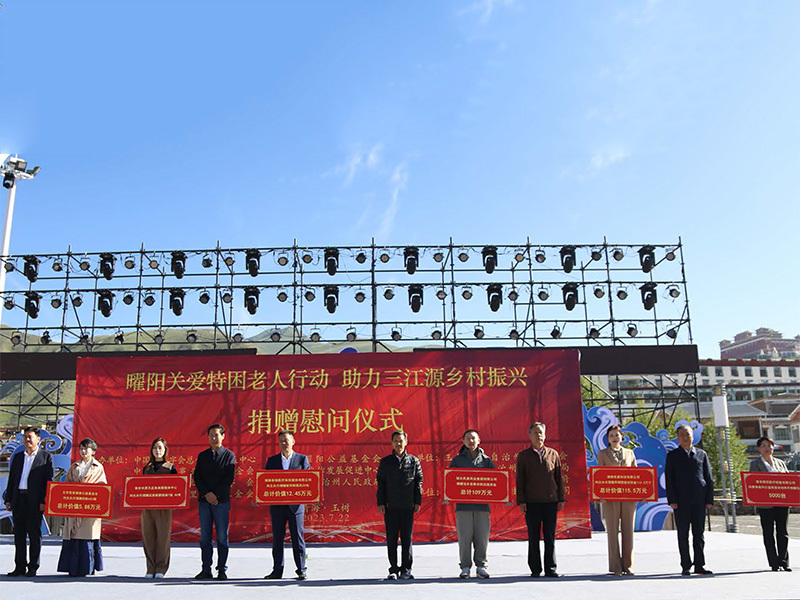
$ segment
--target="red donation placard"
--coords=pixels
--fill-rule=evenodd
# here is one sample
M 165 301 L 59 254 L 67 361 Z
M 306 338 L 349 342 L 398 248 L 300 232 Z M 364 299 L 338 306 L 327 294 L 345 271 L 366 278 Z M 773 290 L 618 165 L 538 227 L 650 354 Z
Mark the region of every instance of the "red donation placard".
M 592 500 L 615 501 L 658 501 L 657 469 L 653 467 L 590 467 L 590 493 Z
M 780 506 L 800 506 L 800 473 L 770 472 L 740 472 L 744 505 L 773 507 Z
M 188 507 L 189 489 L 189 477 L 181 475 L 142 475 L 125 478 L 123 494 L 123 504 L 124 508 L 147 509 L 169 509 L 184 508 Z
M 478 469 L 455 468 L 444 470 L 444 489 L 443 498 L 444 502 L 475 503 L 479 504 L 492 503 L 506 503 L 511 501 L 510 494 L 510 479 L 508 470 L 492 469 Z
M 259 504 L 280 505 L 295 505 L 322 502 L 322 479 L 321 472 L 317 470 L 266 470 L 255 472 L 255 502 Z
M 63 482 L 52 482 L 48 482 L 45 515 L 50 516 L 101 518 L 109 517 L 111 512 L 112 496 L 112 489 L 110 485 Z

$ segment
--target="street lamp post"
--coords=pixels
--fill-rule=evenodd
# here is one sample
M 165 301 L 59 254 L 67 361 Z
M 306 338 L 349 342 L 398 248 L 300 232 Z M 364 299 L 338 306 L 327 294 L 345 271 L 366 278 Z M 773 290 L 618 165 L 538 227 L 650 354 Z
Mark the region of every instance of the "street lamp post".
M 27 169 L 27 162 L 16 155 L 0 155 L 0 172 L 3 187 L 8 190 L 8 197 L 2 235 L 0 258 L 1 264 L 0 269 L 0 299 L 5 291 L 6 268 L 9 255 L 10 237 L 16 190 L 17 181 L 32 179 L 39 173 L 42 167 L 36 166 L 31 169 Z M 2 303 L 0 303 L 0 322 L 2 322 Z

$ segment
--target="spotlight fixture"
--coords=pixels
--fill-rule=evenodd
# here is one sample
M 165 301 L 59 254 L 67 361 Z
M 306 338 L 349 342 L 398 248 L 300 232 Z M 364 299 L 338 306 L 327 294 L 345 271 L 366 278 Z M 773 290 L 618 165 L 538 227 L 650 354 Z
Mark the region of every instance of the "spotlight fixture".
M 629 323 L 627 327 L 627 332 L 628 336 L 632 337 L 636 337 L 638 334 L 638 327 L 633 323 Z
M 393 341 L 400 341 L 402 338 L 402 333 L 400 329 L 396 327 L 392 329 L 391 333 L 391 337 Z
M 271 341 L 274 342 L 279 342 L 281 339 L 281 335 L 280 331 L 276 329 L 277 330 L 273 330 L 270 336 Z
M 319 330 L 314 329 L 316 330 L 312 330 L 310 337 L 310 340 L 315 343 L 319 342 L 321 339 L 321 335 L 319 331 Z
M 243 335 L 240 331 L 236 331 L 238 332 L 235 332 L 232 339 L 234 343 L 241 343 L 244 339 Z
M 367 256 L 365 252 L 364 251 L 360 251 L 356 254 L 355 259 L 359 264 L 363 264 L 367 261 Z
M 213 266 L 213 261 L 210 255 L 209 254 L 205 254 L 202 259 L 201 261 L 201 265 L 205 268 L 209 268 Z
M 347 331 L 346 336 L 346 340 L 349 342 L 354 342 L 358 336 L 354 327 L 350 327 Z
M 176 278 L 180 279 L 184 276 L 186 268 L 186 254 L 182 251 L 173 251 L 171 255 L 171 269 Z
M 539 290 L 537 294 L 538 298 L 543 302 L 548 300 L 549 298 L 549 292 L 547 288 L 543 286 Z
M 109 290 L 101 290 L 98 292 L 97 303 L 97 308 L 105 318 L 110 317 L 113 307 L 113 302 L 114 294 Z
M 641 268 L 644 273 L 650 273 L 655 265 L 655 259 L 654 246 L 650 245 L 645 245 L 638 250 L 639 259 Z
M 447 296 L 447 292 L 445 288 L 441 287 L 437 290 L 436 295 L 439 300 L 444 300 Z
M 133 255 L 130 255 L 126 257 L 124 261 L 124 265 L 126 269 L 130 270 L 134 268 L 136 263 Z
M 600 336 L 600 332 L 596 327 L 592 327 L 589 331 L 588 336 L 591 339 L 596 339 Z
M 490 308 L 493 312 L 497 312 L 502 303 L 502 285 L 496 283 L 494 284 L 490 284 L 487 288 L 487 300 Z
M 596 285 L 593 290 L 593 293 L 596 298 L 603 298 L 605 294 L 605 289 L 604 287 L 600 285 Z
M 48 330 L 45 330 L 42 334 L 40 338 L 40 343 L 43 345 L 48 345 L 52 342 L 51 336 Z
M 178 288 L 174 288 L 170 290 L 170 300 L 169 304 L 172 311 L 176 316 L 181 316 L 184 308 L 185 290 Z
M 306 264 L 310 264 L 313 260 L 313 255 L 310 250 L 304 250 L 302 254 L 301 258 L 304 263 Z
M 276 258 L 277 262 L 280 266 L 285 266 L 287 265 L 289 261 L 288 256 L 286 252 L 280 252 L 278 255 L 277 260 Z
M 152 306 L 155 302 L 155 297 L 153 293 L 151 292 L 147 292 L 144 298 L 144 304 L 148 306 Z
M 233 294 L 231 290 L 227 289 L 224 289 L 221 295 L 221 298 L 223 302 L 229 304 L 231 303 L 233 298 Z
M 122 299 L 124 304 L 128 305 L 132 304 L 134 300 L 134 296 L 133 293 L 128 291 L 129 292 L 125 292 Z
M 197 342 L 198 338 L 196 330 L 192 329 L 188 331 L 186 335 L 186 339 L 187 343 L 191 344 L 195 344 Z
M 277 296 L 278 301 L 283 303 L 287 301 L 288 297 L 288 293 L 287 292 L 284 288 L 280 288 L 278 291 Z
M 482 250 L 482 260 L 484 268 L 487 274 L 492 274 L 497 266 L 498 259 L 497 250 L 497 246 L 485 246 Z
M 101 273 L 106 280 L 111 280 L 113 277 L 115 266 L 116 257 L 111 253 L 101 253 L 100 256 L 100 260 L 99 269 Z
M 124 333 L 120 330 L 118 330 L 114 336 L 114 340 L 115 344 L 120 345 L 124 344 Z
M 540 248 L 535 251 L 534 259 L 535 258 L 536 263 L 544 263 L 546 259 L 546 255 L 544 249 Z
M 229 268 L 233 266 L 235 262 L 235 258 L 233 254 L 229 252 L 224 256 L 223 260 L 226 266 L 230 267 Z
M 379 255 L 379 259 L 381 263 L 386 263 L 390 260 L 390 256 L 387 250 L 382 250 Z
M 364 301 L 366 297 L 365 292 L 361 289 L 357 289 L 354 296 L 356 302 L 360 303 L 364 302 Z
M 676 254 L 675 249 L 668 249 L 665 255 L 665 258 L 669 261 L 674 261 L 676 257 Z
M 205 305 L 206 303 L 207 305 L 210 300 L 210 294 L 207 289 L 206 291 L 205 289 L 200 292 L 199 299 L 200 303 Z
M 339 290 L 338 286 L 334 285 L 326 285 L 324 288 L 324 301 L 327 311 L 332 314 L 334 313 L 338 305 Z
M 80 292 L 76 292 L 72 297 L 72 305 L 75 307 L 79 307 L 81 306 L 83 301 L 82 296 Z
M 423 303 L 423 286 L 418 284 L 410 285 L 408 291 L 409 302 L 412 312 L 418 313 Z
M 324 249 L 324 258 L 325 266 L 327 273 L 331 276 L 335 275 L 339 265 L 339 250 L 333 247 L 329 247 Z
M 434 328 L 431 333 L 431 338 L 434 340 L 440 340 L 442 337 L 442 332 L 439 328 Z
M 257 277 L 260 267 L 260 260 L 261 254 L 258 249 L 250 249 L 246 251 L 246 267 L 249 273 L 253 277 Z
M 82 332 L 80 336 L 79 337 L 79 343 L 88 346 L 90 343 L 90 338 L 87 332 Z
M 621 300 L 625 300 L 628 296 L 628 294 L 627 290 L 625 286 L 620 286 L 622 287 L 619 287 L 616 293 L 617 297 Z
M 14 271 L 15 267 L 13 260 L 6 258 L 4 265 L 4 268 L 6 272 L 10 272 Z
M 671 285 L 668 289 L 668 294 L 673 298 L 677 298 L 679 297 L 681 293 L 680 288 L 676 285 Z
M 669 338 L 673 340 L 677 338 L 678 332 L 676 327 L 670 327 L 666 332 L 666 334 Z
M 483 327 L 480 325 L 476 325 L 473 333 L 475 338 L 478 339 L 483 339 L 485 334 Z
M 419 264 L 419 252 L 418 248 L 413 246 L 409 246 L 404 249 L 404 262 L 405 268 L 408 274 L 414 274 Z
M 472 298 L 473 294 L 470 286 L 464 286 L 462 289 L 462 297 L 466 300 L 468 300 Z
M 390 300 L 394 297 L 394 293 L 393 288 L 389 287 L 388 287 L 384 290 L 384 294 L 383 294 L 385 299 Z
M 444 259 L 444 252 L 438 249 L 434 251 L 433 256 L 434 261 L 438 263 L 442 263 Z
M 560 255 L 562 267 L 565 273 L 570 273 L 573 269 L 576 264 L 575 246 L 571 245 L 565 245 L 560 250 Z
M 313 289 L 314 288 L 307 288 L 304 294 L 305 299 L 309 302 L 312 302 L 315 298 L 315 293 Z
M 617 247 L 612 250 L 612 256 L 615 260 L 619 262 L 620 261 L 624 258 L 624 253 L 621 248 Z
M 149 260 L 149 264 L 150 268 L 154 270 L 158 269 L 159 265 L 160 264 L 158 259 L 154 257 Z
M 508 299 L 513 302 L 517 301 L 519 297 L 519 295 L 515 288 L 512 288 L 508 295 Z
M 11 336 L 10 340 L 13 346 L 16 346 L 20 344 L 22 340 L 22 335 L 20 331 L 15 331 Z
M 514 255 L 515 261 L 519 263 L 523 261 L 525 257 L 525 254 L 526 250 L 521 248 L 517 248 L 516 250 L 515 248 Z
M 85 254 L 79 263 L 79 265 L 80 269 L 84 271 L 88 271 L 90 267 L 90 263 L 88 257 L 89 256 Z
M 25 293 L 25 311 L 31 319 L 35 319 L 39 316 L 41 295 L 34 291 L 30 291 Z
M 2 184 L 5 189 L 11 190 L 14 186 L 16 181 L 15 176 L 12 172 L 6 172 L 3 178 Z
M 24 256 L 24 262 L 23 273 L 28 280 L 32 283 L 38 279 L 38 268 L 40 261 L 37 257 L 32 255 Z
M 461 262 L 465 262 L 469 259 L 469 255 L 466 249 L 461 249 L 458 254 L 458 258 Z
M 520 336 L 519 332 L 516 327 L 514 327 L 510 329 L 509 334 L 509 338 L 513 340 L 518 340 Z
M 602 258 L 602 253 L 600 249 L 598 248 L 593 248 L 591 251 L 591 257 L 593 261 L 600 261 Z
M 648 282 L 640 287 L 641 297 L 645 310 L 652 310 L 657 301 L 656 284 L 652 282 Z
M 55 258 L 53 262 L 52 268 L 54 272 L 59 272 L 63 271 L 63 263 L 61 259 L 62 258 Z
M 59 309 L 62 305 L 62 301 L 61 297 L 57 295 L 53 295 L 50 301 L 51 307 L 55 309 Z
M 553 339 L 560 339 L 562 335 L 562 332 L 558 325 L 554 325 L 553 329 L 552 329 L 550 334 Z
M 14 298 L 10 296 L 5 298 L 4 303 L 4 307 L 6 310 L 10 310 L 14 308 L 15 304 L 13 299 Z
M 164 340 L 164 335 L 163 333 L 160 329 L 159 332 L 158 330 L 153 338 L 154 343 L 160 346 L 163 344 Z
M 570 311 L 574 309 L 578 302 L 578 285 L 575 283 L 567 283 L 562 288 L 563 303 L 568 311 Z

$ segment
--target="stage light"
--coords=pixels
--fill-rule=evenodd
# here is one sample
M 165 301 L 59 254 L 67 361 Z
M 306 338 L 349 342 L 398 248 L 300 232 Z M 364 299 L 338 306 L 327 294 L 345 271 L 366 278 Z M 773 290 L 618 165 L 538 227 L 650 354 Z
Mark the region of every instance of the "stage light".
M 272 342 L 279 342 L 281 339 L 281 335 L 280 331 L 276 330 L 275 330 L 271 333 L 270 338 Z
M 679 297 L 681 293 L 680 288 L 676 285 L 671 285 L 668 289 L 668 291 L 669 295 L 673 298 L 677 298 Z
M 288 299 L 288 294 L 286 290 L 284 288 L 280 288 L 278 291 L 277 296 L 278 301 L 283 303 L 287 301 Z
M 390 255 L 387 250 L 381 250 L 379 257 L 380 262 L 385 263 L 387 263 L 390 259 Z
M 436 295 L 439 300 L 444 300 L 447 296 L 447 292 L 445 288 L 441 287 L 437 290 Z
M 615 260 L 619 262 L 620 261 L 624 258 L 624 253 L 621 248 L 617 247 L 612 250 L 612 256 Z
M 480 325 L 476 325 L 474 329 L 474 337 L 478 339 L 483 339 L 485 334 L 483 327 Z
M 16 331 L 11 335 L 10 339 L 13 346 L 16 346 L 20 344 L 22 340 L 22 336 L 21 332 L 17 331 Z
M 393 328 L 391 332 L 391 337 L 393 341 L 400 341 L 402 338 L 402 333 L 400 329 L 398 328 Z
M 596 248 L 595 248 L 591 250 L 591 257 L 593 261 L 600 261 L 602 258 L 602 253 L 600 249 Z
M 38 258 L 32 255 L 24 256 L 24 262 L 23 273 L 28 280 L 32 283 L 38 279 L 38 267 L 40 262 Z
M 339 290 L 337 285 L 326 285 L 324 288 L 324 303 L 328 312 L 332 314 L 334 313 L 338 305 Z
M 436 328 L 432 330 L 431 334 L 431 338 L 435 340 L 440 340 L 442 337 L 442 332 L 440 329 Z
M 170 290 L 170 307 L 175 316 L 181 316 L 184 308 L 185 290 L 178 288 L 174 288 Z
M 627 334 L 631 337 L 636 337 L 638 334 L 638 330 L 637 326 L 633 323 L 629 323 L 627 327 Z
M 314 288 L 307 288 L 304 295 L 305 299 L 309 302 L 312 302 L 315 298 L 315 293 L 313 289 Z
M 666 331 L 666 335 L 671 339 L 675 340 L 678 334 L 677 328 L 673 327 L 671 327 Z
M 90 267 L 90 263 L 88 257 L 89 256 L 85 254 L 79 263 L 79 268 L 84 271 L 88 271 Z
M 414 274 L 419 264 L 419 251 L 417 247 L 409 246 L 404 249 L 404 263 L 406 270 L 408 274 Z
M 134 300 L 134 296 L 132 292 L 126 292 L 123 296 L 123 303 L 127 305 L 131 305 L 132 304 Z
M 648 282 L 640 287 L 641 297 L 645 310 L 651 310 L 657 301 L 656 284 L 652 282 Z
M 536 263 L 544 263 L 546 259 L 546 255 L 544 249 L 540 248 L 535 251 L 534 259 L 535 258 Z
M 277 263 L 281 266 L 285 266 L 287 265 L 289 261 L 288 256 L 286 252 L 280 252 L 278 255 L 277 259 Z
M 82 296 L 80 292 L 76 292 L 72 297 L 72 303 L 74 307 L 79 307 L 81 306 L 83 301 Z
M 521 248 L 517 248 L 516 250 L 515 248 L 514 255 L 515 261 L 519 263 L 523 261 L 525 257 L 525 250 Z
M 6 259 L 4 264 L 4 268 L 6 272 L 11 272 L 15 270 L 15 265 L 13 259 Z
M 325 266 L 327 273 L 331 276 L 335 275 L 339 265 L 339 251 L 337 248 L 329 247 L 324 249 L 324 258 Z
M 310 264 L 313 260 L 313 255 L 310 250 L 305 250 L 302 255 L 301 257 L 302 261 L 306 264 Z
M 553 329 L 552 329 L 550 334 L 553 339 L 560 339 L 562 335 L 562 332 L 558 325 L 554 325 Z
M 363 264 L 367 261 L 367 256 L 365 252 L 364 251 L 360 251 L 356 254 L 355 259 L 359 264 Z
M 458 258 L 461 262 L 465 262 L 469 259 L 469 255 L 467 250 L 465 249 L 461 249 L 458 254 Z
M 227 289 L 222 292 L 221 297 L 222 301 L 225 303 L 229 304 L 231 303 L 233 298 L 233 294 L 231 290 Z
M 125 268 L 129 270 L 133 269 L 135 267 L 136 263 L 134 256 L 130 255 L 125 258 L 124 263 Z
M 466 300 L 468 300 L 472 298 L 473 294 L 470 286 L 464 286 L 462 289 L 462 297 Z
M 562 267 L 565 273 L 570 273 L 573 269 L 576 264 L 575 246 L 571 245 L 565 245 L 560 250 L 560 255 Z
M 354 342 L 357 338 L 357 334 L 355 328 L 351 327 L 347 330 L 346 336 L 346 340 L 349 342 Z
M 512 288 L 508 295 L 508 299 L 513 302 L 517 302 L 519 295 L 515 288 Z
M 154 343 L 155 343 L 159 346 L 163 345 L 164 340 L 164 336 L 163 332 L 159 329 L 153 338 Z
M 390 300 L 394 297 L 394 293 L 393 288 L 389 287 L 388 287 L 384 290 L 384 294 L 383 294 L 385 299 Z
M 7 172 L 4 176 L 2 184 L 4 188 L 9 190 L 12 189 L 15 184 L 15 175 L 11 172 Z
M 149 265 L 151 269 L 155 270 L 158 269 L 159 265 L 160 264 L 158 259 L 156 258 L 151 258 L 149 261 Z
M 628 294 L 627 290 L 625 286 L 620 286 L 622 287 L 619 287 L 616 293 L 617 297 L 621 300 L 625 300 L 628 296 Z
M 48 345 L 52 342 L 51 336 L 48 330 L 45 330 L 40 338 L 40 343 L 43 345 Z
M 198 338 L 196 330 L 193 330 L 193 329 L 188 331 L 186 335 L 186 339 L 187 343 L 192 344 L 198 343 L 197 342 Z
M 645 273 L 650 273 L 655 265 L 655 258 L 654 247 L 651 245 L 645 245 L 638 250 L 641 269 Z
M 435 250 L 433 254 L 433 258 L 435 262 L 440 263 L 442 263 L 444 259 L 444 252 L 441 250 Z
M 100 262 L 99 269 L 104 278 L 110 281 L 113 277 L 115 266 L 116 257 L 111 253 L 101 253 L 100 256 Z
M 596 339 L 600 336 L 600 332 L 596 327 L 592 327 L 589 331 L 588 336 L 591 339 Z
M 490 284 L 487 288 L 487 300 L 490 308 L 493 312 L 497 312 L 502 304 L 502 284 Z
M 233 342 L 238 344 L 243 342 L 244 338 L 243 334 L 238 331 L 234 333 L 233 338 Z
M 206 303 L 207 305 L 210 300 L 210 294 L 207 289 L 206 291 L 205 289 L 200 292 L 199 299 L 200 303 L 205 305 Z
M 97 308 L 105 318 L 110 317 L 113 307 L 113 300 L 114 296 L 112 292 L 108 290 L 100 290 L 97 294 Z
M 62 258 L 55 258 L 52 267 L 53 271 L 58 272 L 62 272 L 63 270 L 63 263 L 61 259 Z
M 25 311 L 29 316 L 30 318 L 35 319 L 39 316 L 41 295 L 34 291 L 30 291 L 25 293 Z
M 416 284 L 409 286 L 408 292 L 409 302 L 412 312 L 417 313 L 420 309 L 423 303 L 423 285 Z
M 675 249 L 668 249 L 665 255 L 665 258 L 669 261 L 674 261 L 676 257 L 676 254 Z
M 171 269 L 174 274 L 176 278 L 180 279 L 184 276 L 186 268 L 186 254 L 182 251 L 173 251 L 171 254 Z
M 119 331 L 115 334 L 114 339 L 115 344 L 120 345 L 124 344 L 124 334 L 121 330 L 117 330 Z
M 205 268 L 209 268 L 213 266 L 213 261 L 210 255 L 209 254 L 205 254 L 202 259 L 201 261 L 201 265 Z
M 578 285 L 575 283 L 567 283 L 562 288 L 563 303 L 568 311 L 570 311 L 574 309 L 578 302 Z
M 549 298 L 549 292 L 547 288 L 545 287 L 541 287 L 538 292 L 537 295 L 541 302 L 542 301 L 547 301 Z
M 233 254 L 229 252 L 224 256 L 223 261 L 229 268 L 233 266 L 235 262 L 235 258 Z
M 258 249 L 250 249 L 246 251 L 246 267 L 249 273 L 253 277 L 257 277 L 260 267 L 260 260 L 261 254 Z
M 50 301 L 51 307 L 55 309 L 59 309 L 62 305 L 62 301 L 61 297 L 57 295 L 53 295 Z
M 10 310 L 14 308 L 15 304 L 13 299 L 14 298 L 10 296 L 5 298 L 4 303 L 4 307 L 6 310 Z
M 364 302 L 365 298 L 366 298 L 364 290 L 358 289 L 355 293 L 354 297 L 356 301 L 356 302 L 360 303 Z
M 150 306 L 154 305 L 154 304 L 156 300 L 154 294 L 151 292 L 147 292 L 144 298 L 144 301 L 145 305 Z
M 498 259 L 497 250 L 497 246 L 485 246 L 482 250 L 482 260 L 484 268 L 487 274 L 492 274 L 497 266 Z
M 518 340 L 520 336 L 519 332 L 516 328 L 512 328 L 509 332 L 509 338 L 513 340 Z
M 593 292 L 594 296 L 599 299 L 599 298 L 603 298 L 605 294 L 605 288 L 602 286 L 598 285 L 594 287 Z
M 321 336 L 319 331 L 317 330 L 312 330 L 310 337 L 310 340 L 315 343 L 319 342 L 321 340 Z
M 79 343 L 83 344 L 87 346 L 90 344 L 90 338 L 87 332 L 82 332 L 80 336 L 79 337 Z

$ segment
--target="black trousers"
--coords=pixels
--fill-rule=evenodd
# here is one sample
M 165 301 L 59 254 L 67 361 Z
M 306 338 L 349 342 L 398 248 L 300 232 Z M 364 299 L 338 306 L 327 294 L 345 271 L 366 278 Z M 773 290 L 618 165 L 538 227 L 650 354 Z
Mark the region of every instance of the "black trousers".
M 544 569 L 546 573 L 556 571 L 555 539 L 557 520 L 557 501 L 548 503 L 526 503 L 525 521 L 527 526 L 528 540 L 528 564 L 532 574 L 539 574 L 543 571 L 539 544 L 540 539 L 544 539 Z
M 304 509 L 294 514 L 288 506 L 280 505 L 272 505 L 270 511 L 273 534 L 272 550 L 273 562 L 273 571 L 282 576 L 284 569 L 284 547 L 285 531 L 288 523 L 293 554 L 297 574 L 306 573 L 305 557 L 306 553 L 306 547 L 304 539 Z
M 388 556 L 390 564 L 389 572 L 397 574 L 411 571 L 413 561 L 412 540 L 414 513 L 413 508 L 408 510 L 387 508 L 384 516 Z M 398 568 L 397 553 L 398 534 L 401 542 L 401 562 Z
M 789 539 L 787 526 L 789 511 L 788 507 L 775 507 L 771 508 L 758 508 L 761 523 L 763 539 L 770 567 L 789 567 L 788 547 Z
M 681 564 L 682 570 L 689 570 L 693 564 L 696 570 L 705 566 L 704 547 L 704 531 L 706 512 L 706 507 L 702 504 L 683 504 L 679 503 L 674 515 L 677 532 Z M 694 561 L 689 549 L 689 531 L 691 527 Z
M 38 570 L 41 551 L 41 528 L 43 512 L 39 510 L 38 504 L 32 505 L 25 501 L 27 498 L 23 496 L 12 510 L 14 525 L 15 559 L 15 570 L 22 571 L 29 570 L 34 572 Z M 26 536 L 30 543 L 30 559 L 27 560 Z

